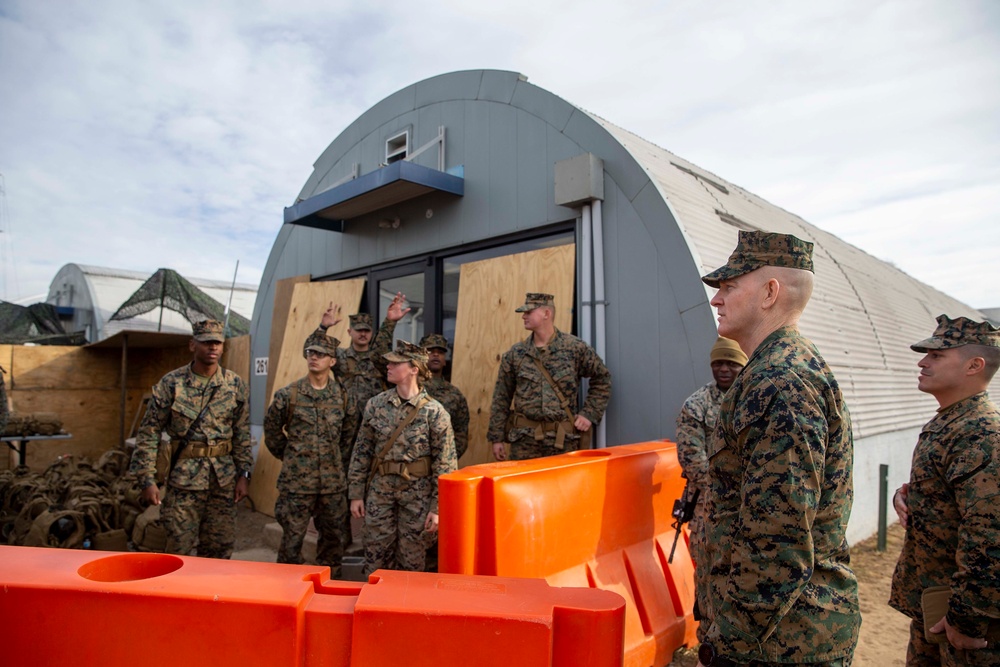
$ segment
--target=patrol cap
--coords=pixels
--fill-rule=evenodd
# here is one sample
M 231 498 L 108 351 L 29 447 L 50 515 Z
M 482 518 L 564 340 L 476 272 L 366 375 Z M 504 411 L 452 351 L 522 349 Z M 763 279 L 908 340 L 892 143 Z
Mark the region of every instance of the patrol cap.
M 215 320 L 209 319 L 195 322 L 192 326 L 194 340 L 201 342 L 213 341 L 223 343 L 225 342 L 224 327 L 222 322 Z
M 358 313 L 349 316 L 350 328 L 356 330 L 372 330 L 373 328 L 371 315 L 368 313 Z
M 721 361 L 727 361 L 737 363 L 743 366 L 747 365 L 748 357 L 735 341 L 724 337 L 719 337 L 713 346 L 710 353 L 710 362 Z
M 327 354 L 331 356 L 335 356 L 340 343 L 337 338 L 314 332 L 305 340 L 303 352 L 313 351 Z
M 977 322 L 964 317 L 952 319 L 942 313 L 936 318 L 938 324 L 933 335 L 910 346 L 912 350 L 923 353 L 931 350 L 948 349 L 971 344 L 1000 347 L 1000 329 L 987 322 Z
M 449 347 L 447 339 L 442 334 L 428 334 L 421 339 L 419 345 L 428 350 L 435 348 L 447 351 Z
M 538 293 L 526 293 L 526 297 L 524 305 L 516 309 L 515 312 L 528 312 L 542 306 L 554 307 L 554 297 L 552 294 Z
M 427 350 L 422 347 L 403 340 L 397 340 L 395 350 L 384 354 L 383 357 L 387 360 L 393 362 L 418 362 L 426 364 L 428 360 Z
M 738 244 L 725 265 L 703 277 L 702 280 L 711 287 L 718 288 L 721 280 L 729 280 L 765 266 L 786 267 L 814 272 L 812 259 L 813 243 L 802 240 L 792 235 L 757 231 L 740 231 Z

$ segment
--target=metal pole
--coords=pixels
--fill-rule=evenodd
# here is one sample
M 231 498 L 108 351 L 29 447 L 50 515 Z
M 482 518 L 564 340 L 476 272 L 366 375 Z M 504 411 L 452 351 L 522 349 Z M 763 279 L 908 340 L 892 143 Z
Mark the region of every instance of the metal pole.
M 888 498 L 888 474 L 889 466 L 885 464 L 880 464 L 879 471 L 879 509 L 877 550 L 880 552 L 886 551 Z
M 126 440 L 125 427 L 126 397 L 127 393 L 127 361 L 128 339 L 128 333 L 124 333 L 123 336 L 121 366 L 121 381 L 120 412 L 120 434 L 119 449 L 125 450 L 125 438 Z
M 237 260 L 234 272 L 234 276 L 231 288 L 225 309 L 224 331 L 226 336 L 229 337 L 229 320 L 230 310 L 238 272 L 239 260 Z

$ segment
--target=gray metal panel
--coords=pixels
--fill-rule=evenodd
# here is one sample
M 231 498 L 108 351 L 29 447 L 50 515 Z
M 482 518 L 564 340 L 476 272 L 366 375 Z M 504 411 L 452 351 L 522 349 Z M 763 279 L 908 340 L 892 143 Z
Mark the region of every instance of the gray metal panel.
M 679 313 L 707 302 L 702 284 L 697 274 L 698 268 L 693 261 L 685 239 L 658 189 L 649 181 L 633 200 L 633 205 L 645 224 L 656 231 L 655 235 L 660 262 L 664 264 L 664 269 L 673 288 L 675 306 Z
M 465 241 L 475 238 L 484 238 L 490 235 L 490 208 L 489 183 L 492 176 L 492 152 L 490 143 L 483 139 L 489 137 L 492 103 L 466 102 L 464 106 L 465 111 L 462 132 L 463 140 L 466 148 L 462 156 L 467 186 L 462 208 L 462 224 L 467 227 L 461 238 Z
M 379 128 L 402 117 L 408 112 L 413 111 L 416 107 L 416 85 L 412 85 L 394 93 L 376 104 L 355 121 L 359 137 L 366 137 Z
M 475 99 L 478 95 L 483 77 L 483 70 L 469 70 L 446 74 L 424 80 L 415 84 L 415 108 L 450 100 L 456 100 Z
M 533 115 L 519 113 L 516 117 L 516 145 L 517 161 L 514 173 L 516 197 L 511 208 L 515 210 L 517 219 L 521 224 L 532 225 L 542 224 L 546 222 L 547 203 L 553 199 L 553 193 L 548 189 L 553 168 L 545 153 L 547 124 Z
M 489 126 L 488 130 L 490 159 L 489 166 L 489 201 L 487 213 L 489 217 L 491 236 L 507 233 L 529 226 L 518 219 L 517 196 L 517 112 L 512 106 L 493 103 L 484 103 L 489 105 Z
M 530 84 L 525 81 L 519 81 L 516 86 L 510 106 L 524 110 L 541 118 L 561 132 L 577 109 L 560 98 Z
M 521 75 L 512 72 L 493 70 L 488 70 L 483 72 L 480 88 L 477 96 L 478 100 L 493 101 L 509 104 L 512 100 L 517 83 L 521 79 Z
M 326 148 L 314 162 L 312 173 L 300 191 L 298 197 L 303 199 L 323 189 L 320 184 L 325 181 L 328 185 L 339 180 L 339 176 L 331 173 L 331 170 L 337 162 L 356 162 L 357 158 L 350 160 L 343 160 L 344 154 L 354 149 L 361 136 L 357 120 L 347 128 L 332 142 Z

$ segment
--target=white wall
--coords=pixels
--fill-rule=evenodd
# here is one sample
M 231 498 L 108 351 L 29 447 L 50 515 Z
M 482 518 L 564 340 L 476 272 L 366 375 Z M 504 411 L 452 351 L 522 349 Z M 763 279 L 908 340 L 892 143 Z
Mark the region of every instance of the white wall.
M 920 427 L 906 430 L 872 436 L 854 442 L 854 502 L 846 536 L 850 544 L 855 544 L 877 533 L 878 528 L 879 490 L 879 466 L 886 463 L 889 467 L 888 478 L 887 518 L 890 525 L 898 520 L 891 506 L 891 496 L 901 484 L 908 481 L 913 450 L 920 432 Z M 933 414 L 928 414 L 929 420 Z

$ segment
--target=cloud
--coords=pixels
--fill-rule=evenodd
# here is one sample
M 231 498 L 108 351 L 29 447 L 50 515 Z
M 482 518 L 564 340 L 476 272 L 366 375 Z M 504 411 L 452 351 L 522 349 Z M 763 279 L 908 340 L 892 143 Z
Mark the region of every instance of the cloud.
M 0 164 L 7 200 L 0 243 L 0 297 L 13 299 L 44 292 L 59 266 L 71 262 L 144 270 L 169 266 L 189 275 L 229 280 L 239 258 L 241 281 L 258 281 L 283 214 L 311 173 L 311 164 L 344 128 L 382 98 L 422 78 L 460 69 L 491 68 L 521 71 L 533 82 L 772 201 L 972 305 L 994 306 L 997 273 L 987 260 L 999 247 L 991 218 L 1000 179 L 1000 86 L 1000 10 L 989 0 L 954 3 L 943 0 L 829 3 L 642 1 L 623 3 L 513 0 L 503 4 L 452 0 L 401 2 L 191 2 L 152 3 L 7 0 L 0 9 Z M 944 220 L 950 233 L 980 240 L 970 249 L 923 242 L 939 231 Z

